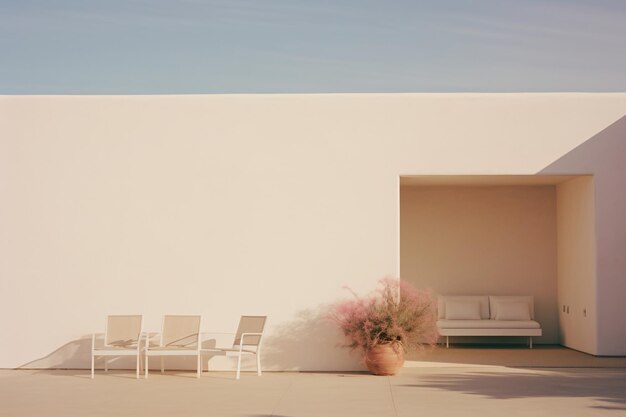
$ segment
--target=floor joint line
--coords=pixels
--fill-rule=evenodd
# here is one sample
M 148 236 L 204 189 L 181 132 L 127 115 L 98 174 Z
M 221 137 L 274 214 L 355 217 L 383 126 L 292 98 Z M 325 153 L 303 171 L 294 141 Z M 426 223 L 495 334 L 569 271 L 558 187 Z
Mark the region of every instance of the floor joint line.
M 398 417 L 398 414 L 396 406 L 392 388 L 391 381 L 391 377 L 387 376 L 387 380 L 388 382 L 390 395 L 394 413 L 395 417 Z

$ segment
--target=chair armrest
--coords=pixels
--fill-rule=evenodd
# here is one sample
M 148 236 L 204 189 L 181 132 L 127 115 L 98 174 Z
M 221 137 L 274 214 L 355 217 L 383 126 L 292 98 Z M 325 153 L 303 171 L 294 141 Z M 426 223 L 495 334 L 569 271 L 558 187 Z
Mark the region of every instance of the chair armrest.
M 240 338 L 240 342 L 239 347 L 240 345 L 240 351 L 242 350 L 244 345 L 244 341 L 245 337 L 250 336 L 258 336 L 259 338 L 259 342 L 257 345 L 256 343 L 257 349 L 260 344 L 263 333 L 254 333 L 250 332 L 248 333 L 242 333 Z
M 142 337 L 144 333 L 142 330 L 138 335 L 137 340 L 137 349 L 138 355 L 141 350 L 142 346 Z
M 93 333 L 92 334 L 91 342 L 92 351 L 94 351 L 96 346 L 96 339 L 98 339 L 102 338 L 101 342 L 102 346 L 104 346 L 104 342 L 103 337 L 104 339 L 105 333 L 103 332 L 95 332 Z
M 241 339 L 243 342 L 244 337 L 249 336 L 263 336 L 263 333 L 242 333 L 241 335 Z
M 150 346 L 150 340 L 161 334 L 158 332 L 148 332 L 144 331 L 140 333 L 142 334 L 140 335 L 144 336 L 145 343 L 144 341 L 144 349 L 148 349 Z
M 222 338 L 218 337 L 212 338 L 208 336 L 233 336 L 236 334 L 233 332 L 200 332 L 201 336 L 199 341 L 199 345 L 201 346 L 199 350 L 206 352 L 219 352 L 224 350 L 225 348 L 216 346 L 218 341 L 222 344 L 224 344 L 226 338 Z M 202 347 L 207 340 L 215 340 L 215 346 L 209 347 Z M 232 338 L 230 338 L 231 344 L 232 346 Z

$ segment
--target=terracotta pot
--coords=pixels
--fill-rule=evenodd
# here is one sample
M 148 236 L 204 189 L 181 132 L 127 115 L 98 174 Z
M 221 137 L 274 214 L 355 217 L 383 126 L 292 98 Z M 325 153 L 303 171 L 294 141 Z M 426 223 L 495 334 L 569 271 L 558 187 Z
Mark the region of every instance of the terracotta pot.
M 372 374 L 384 376 L 389 375 L 394 375 L 402 366 L 404 362 L 404 352 L 401 346 L 395 343 L 387 343 L 385 344 L 379 344 L 368 351 L 365 356 L 365 363 L 368 369 Z

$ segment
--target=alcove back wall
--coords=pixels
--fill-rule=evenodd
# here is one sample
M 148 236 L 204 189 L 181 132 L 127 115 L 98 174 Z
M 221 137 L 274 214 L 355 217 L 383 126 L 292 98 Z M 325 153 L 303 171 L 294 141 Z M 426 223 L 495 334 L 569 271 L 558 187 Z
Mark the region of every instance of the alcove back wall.
M 543 329 L 543 336 L 536 339 L 538 343 L 558 343 L 557 271 L 555 186 L 401 186 L 401 277 L 419 287 L 432 289 L 436 294 L 453 295 L 533 295 L 535 299 L 535 314 Z M 513 341 L 505 338 L 481 338 L 480 341 Z M 464 338 L 457 341 L 476 341 L 476 339 Z

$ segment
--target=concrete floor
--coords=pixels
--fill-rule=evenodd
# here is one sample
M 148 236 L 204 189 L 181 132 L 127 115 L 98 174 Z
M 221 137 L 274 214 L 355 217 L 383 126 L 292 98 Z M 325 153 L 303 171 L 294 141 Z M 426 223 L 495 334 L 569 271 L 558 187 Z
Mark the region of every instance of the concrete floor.
M 200 380 L 191 371 L 153 373 L 148 380 L 135 380 L 133 371 L 111 371 L 106 375 L 100 370 L 93 381 L 86 370 L 0 370 L 0 416 L 18 417 L 23 416 L 67 417 L 78 416 L 217 416 L 221 417 L 240 416 L 252 417 L 361 416 L 389 417 L 406 416 L 534 416 L 626 416 L 626 358 L 597 358 L 562 348 L 539 348 L 531 350 L 516 348 L 441 348 L 409 359 L 400 373 L 393 377 L 380 377 L 356 373 L 266 373 L 261 377 L 246 373 L 236 382 L 233 373 L 205 372 Z

